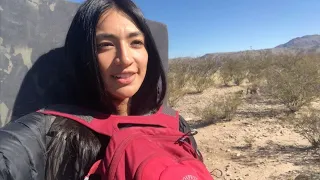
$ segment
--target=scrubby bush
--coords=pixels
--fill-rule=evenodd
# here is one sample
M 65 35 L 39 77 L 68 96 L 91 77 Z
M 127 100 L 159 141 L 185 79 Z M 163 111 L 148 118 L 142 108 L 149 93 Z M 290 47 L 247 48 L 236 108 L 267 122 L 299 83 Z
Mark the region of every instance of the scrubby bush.
M 320 147 L 320 110 L 318 110 L 312 109 L 310 113 L 309 114 L 305 114 L 298 118 L 297 118 L 294 120 L 295 130 L 307 139 L 311 144 L 314 148 L 316 148 Z
M 191 77 L 189 71 L 190 67 L 188 63 L 184 63 L 184 61 L 182 60 L 175 60 L 169 62 L 169 71 L 167 76 L 168 92 L 168 102 L 171 107 L 175 106 L 179 99 L 185 95 L 186 93 L 185 87 L 186 85 L 189 81 Z
M 192 65 L 191 63 L 190 69 L 190 73 L 191 77 L 190 82 L 196 91 L 196 93 L 201 93 L 206 89 L 210 87 L 214 84 L 212 77 L 216 72 L 218 70 L 219 66 L 218 62 L 217 62 L 213 59 L 204 59 L 198 58 L 200 59 L 195 59 L 195 60 Z
M 232 119 L 234 116 L 239 106 L 242 102 L 241 95 L 239 94 L 233 94 L 233 95 L 222 98 L 219 98 L 211 100 L 209 104 L 201 111 L 199 111 L 203 120 L 210 120 L 217 121 L 224 120 L 228 121 Z
M 187 93 L 189 93 L 191 88 L 195 89 L 196 93 L 202 93 L 204 90 L 213 85 L 212 75 L 218 70 L 218 63 L 214 59 L 210 58 L 183 58 L 179 59 L 169 60 L 169 70 L 167 78 L 168 84 L 168 93 L 169 97 L 168 100 L 170 106 L 175 106 L 179 99 Z
M 246 61 L 239 59 L 228 59 L 226 58 L 221 68 L 220 69 L 220 75 L 223 80 L 224 84 L 224 85 L 228 85 L 228 83 L 232 81 L 234 84 L 239 85 L 246 76 L 247 72 L 246 65 Z
M 249 81 L 250 82 L 256 84 L 260 84 L 257 82 L 259 82 L 264 79 L 266 75 L 266 71 L 273 61 L 273 59 L 276 57 L 271 52 L 267 51 L 261 51 L 257 54 L 259 55 L 250 55 L 252 56 L 247 55 L 245 59 L 246 63 L 246 67 L 245 67 L 247 71 L 246 77 Z
M 302 56 L 294 56 L 284 55 L 279 57 L 278 62 L 274 63 L 274 65 L 269 68 L 267 77 L 267 92 L 273 97 L 279 100 L 290 109 L 291 112 L 295 112 L 299 110 L 302 106 L 307 105 L 319 96 L 319 85 L 320 81 L 319 74 L 319 63 L 317 60 L 310 57 Z

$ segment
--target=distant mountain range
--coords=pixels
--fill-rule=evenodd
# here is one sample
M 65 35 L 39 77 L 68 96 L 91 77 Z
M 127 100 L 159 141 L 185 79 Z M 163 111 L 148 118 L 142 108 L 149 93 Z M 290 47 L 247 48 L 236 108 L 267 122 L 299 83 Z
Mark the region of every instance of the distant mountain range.
M 305 35 L 307 36 L 299 37 L 295 38 L 284 44 L 282 44 L 274 48 L 286 48 L 303 49 L 307 49 L 312 50 L 319 49 L 320 45 L 320 35 Z
M 210 58 L 214 57 L 235 56 L 244 55 L 242 54 L 247 53 L 251 55 L 257 54 L 263 51 L 267 51 L 275 54 L 282 53 L 295 53 L 299 52 L 308 53 L 320 53 L 320 35 L 316 34 L 314 35 L 308 35 L 300 37 L 295 38 L 291 40 L 286 43 L 279 45 L 273 48 L 269 48 L 257 50 L 248 50 L 235 52 L 215 53 L 209 53 L 202 56 L 200 57 L 203 58 L 210 57 Z M 190 59 L 187 57 L 182 57 L 180 58 L 174 58 L 177 59 Z
M 316 53 L 320 53 L 320 35 L 307 35 L 301 37 L 295 38 L 286 43 L 275 47 L 275 48 L 279 49 L 284 48 L 289 49 L 300 50 L 305 52 Z

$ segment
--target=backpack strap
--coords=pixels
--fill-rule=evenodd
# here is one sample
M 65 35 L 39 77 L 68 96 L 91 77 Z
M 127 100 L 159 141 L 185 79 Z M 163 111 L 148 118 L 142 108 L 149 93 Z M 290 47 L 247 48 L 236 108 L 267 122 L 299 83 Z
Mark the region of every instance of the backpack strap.
M 146 116 L 126 116 L 108 115 L 85 109 L 74 106 L 66 105 L 56 105 L 48 108 L 41 109 L 37 111 L 39 113 L 63 117 L 73 120 L 83 125 L 100 134 L 111 136 L 116 132 L 120 130 L 120 126 L 128 124 L 128 125 L 145 126 L 161 127 L 174 129 L 179 130 L 179 116 L 177 112 L 167 107 L 163 106 L 154 114 Z
M 175 117 L 179 117 L 179 116 L 178 112 L 171 108 L 171 107 L 164 105 L 160 108 L 160 109 L 162 113 L 166 114 L 167 115 Z
M 103 116 L 103 114 L 98 112 L 83 108 L 77 106 L 69 105 L 53 105 L 46 108 L 43 108 L 37 111 L 39 113 L 47 114 L 52 115 L 59 116 L 72 119 L 78 121 L 84 121 L 90 123 L 94 118 L 95 117 Z
M 95 111 L 70 105 L 55 105 L 47 108 L 44 108 L 37 111 L 39 113 L 67 118 L 68 119 L 73 120 L 79 123 L 100 134 L 106 135 L 108 136 L 112 136 L 113 132 L 113 125 L 111 121 L 106 121 L 110 116 L 105 114 L 99 113 Z

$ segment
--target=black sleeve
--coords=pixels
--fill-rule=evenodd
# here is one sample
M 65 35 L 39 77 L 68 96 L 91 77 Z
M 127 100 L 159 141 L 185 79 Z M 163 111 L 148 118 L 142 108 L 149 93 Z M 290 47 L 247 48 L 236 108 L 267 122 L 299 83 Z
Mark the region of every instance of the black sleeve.
M 183 117 L 179 115 L 179 127 L 180 125 L 179 129 L 180 131 L 186 133 L 190 131 L 191 129 L 188 123 Z M 199 150 L 195 139 L 192 135 L 191 138 L 191 142 L 193 146 L 197 153 L 198 157 L 198 159 L 202 161 L 203 163 L 203 158 L 202 154 Z
M 184 133 L 186 133 L 190 131 L 191 131 L 191 129 L 187 121 L 180 115 L 179 116 L 179 130 Z M 192 135 L 191 138 L 190 138 L 192 142 L 191 142 L 194 148 L 197 149 L 197 145 L 196 141 Z
M 43 180 L 45 177 L 45 163 L 46 141 L 46 132 L 50 124 L 47 120 L 46 116 L 38 113 L 31 113 L 7 124 L 5 127 L 0 128 L 0 179 L 11 180 Z

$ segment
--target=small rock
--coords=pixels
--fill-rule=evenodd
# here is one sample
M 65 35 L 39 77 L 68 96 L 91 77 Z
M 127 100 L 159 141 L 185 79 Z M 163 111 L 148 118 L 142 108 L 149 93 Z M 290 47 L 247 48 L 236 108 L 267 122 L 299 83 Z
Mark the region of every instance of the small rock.
M 193 119 L 190 117 L 186 117 L 185 120 L 187 121 L 191 121 Z
M 229 138 L 233 138 L 234 140 L 235 136 L 231 135 L 229 135 Z
M 228 173 L 226 173 L 226 176 L 230 176 L 230 174 Z
M 245 174 L 245 176 L 249 176 L 249 174 Z
M 242 155 L 239 153 L 237 153 L 236 156 L 239 157 Z
M 231 152 L 231 150 L 229 149 L 227 149 L 226 152 Z

